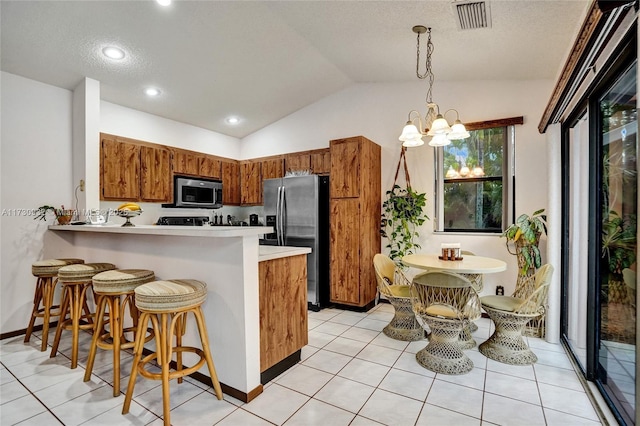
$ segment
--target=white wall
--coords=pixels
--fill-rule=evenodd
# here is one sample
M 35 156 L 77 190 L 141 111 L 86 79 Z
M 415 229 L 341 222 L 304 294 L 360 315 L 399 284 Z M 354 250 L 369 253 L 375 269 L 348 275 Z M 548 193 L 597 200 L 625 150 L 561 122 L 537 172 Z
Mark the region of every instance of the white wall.
M 0 206 L 3 213 L 0 220 L 2 237 L 1 241 L 0 332 L 3 333 L 26 328 L 32 307 L 35 279 L 31 274 L 31 262 L 41 258 L 43 236 L 47 224 L 53 224 L 52 215 L 47 222 L 34 221 L 32 217 L 12 209 L 33 209 L 46 204 L 56 206 L 73 206 L 73 198 L 71 141 L 72 137 L 72 95 L 70 91 L 43 84 L 8 73 L 2 72 L 0 81 L 2 93 L 1 100 L 1 110 L 2 124 L 0 149 L 1 173 L 1 191 Z
M 425 82 L 395 84 L 358 84 L 323 99 L 243 139 L 241 155 L 243 159 L 317 148 L 327 147 L 331 139 L 362 135 L 382 146 L 382 182 L 383 192 L 391 188 L 400 151 L 399 135 L 411 109 L 416 109 L 422 114 L 426 113 L 425 95 L 427 86 Z M 537 125 L 553 87 L 553 81 L 538 81 L 515 81 L 435 82 L 433 99 L 438 102 L 442 109 L 456 108 L 464 122 L 470 122 L 524 116 L 524 124 L 516 127 L 516 215 L 532 212 L 547 205 L 546 138 L 538 132 Z M 493 292 L 497 283 L 504 285 L 508 293 L 515 285 L 517 265 L 515 258 L 507 253 L 504 239 L 497 236 L 437 234 L 433 232 L 433 223 L 429 221 L 420 229 L 422 250 L 427 252 L 439 250 L 440 242 L 456 241 L 477 254 L 500 258 L 508 262 L 508 272 L 486 277 L 484 293 Z M 434 184 L 433 147 L 425 146 L 409 149 L 407 157 L 413 188 L 427 193 L 429 218 L 434 218 Z M 452 120 L 455 115 L 449 114 L 447 118 Z

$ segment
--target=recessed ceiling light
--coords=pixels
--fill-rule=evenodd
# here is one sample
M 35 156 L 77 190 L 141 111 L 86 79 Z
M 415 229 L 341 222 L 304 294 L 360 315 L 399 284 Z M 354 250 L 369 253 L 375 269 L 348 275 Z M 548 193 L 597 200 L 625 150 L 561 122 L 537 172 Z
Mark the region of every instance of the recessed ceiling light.
M 172 2 L 172 0 L 156 0 L 159 5 L 164 6 L 169 6 Z
M 107 57 L 111 59 L 119 60 L 124 58 L 125 56 L 125 52 L 121 49 L 117 47 L 111 46 L 109 46 L 102 49 L 103 54 Z
M 156 88 L 151 87 L 146 89 L 145 90 L 145 94 L 149 96 L 156 96 L 160 95 L 161 91 L 160 90 Z
M 231 116 L 233 117 L 230 117 L 226 118 L 226 122 L 233 125 L 238 124 L 240 121 L 241 120 L 237 117 Z

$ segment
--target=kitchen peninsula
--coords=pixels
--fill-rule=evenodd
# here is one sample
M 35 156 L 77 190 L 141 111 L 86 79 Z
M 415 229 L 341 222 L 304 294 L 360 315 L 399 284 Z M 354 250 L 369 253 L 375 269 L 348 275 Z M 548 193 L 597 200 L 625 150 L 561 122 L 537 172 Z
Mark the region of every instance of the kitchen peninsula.
M 81 257 L 87 262 L 112 262 L 120 269 L 135 268 L 154 270 L 157 279 L 189 278 L 204 281 L 208 286 L 208 296 L 203 306 L 213 358 L 224 392 L 240 400 L 249 401 L 262 392 L 262 384 L 300 359 L 300 350 L 307 342 L 306 256 L 311 250 L 307 248 L 259 246 L 259 236 L 273 231 L 272 227 L 195 227 L 140 225 L 136 227 L 76 225 L 51 226 L 45 236 L 44 257 Z M 194 323 L 189 323 L 183 343 L 197 346 L 199 341 Z M 209 372 L 202 368 L 198 373 L 205 375 Z

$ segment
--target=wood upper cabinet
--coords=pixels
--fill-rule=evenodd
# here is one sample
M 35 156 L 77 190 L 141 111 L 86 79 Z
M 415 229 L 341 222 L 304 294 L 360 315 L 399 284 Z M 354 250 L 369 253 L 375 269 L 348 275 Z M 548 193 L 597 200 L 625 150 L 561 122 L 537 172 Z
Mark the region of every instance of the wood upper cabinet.
M 330 149 L 326 149 L 318 152 L 311 153 L 311 169 L 312 173 L 317 174 L 330 174 L 331 164 L 330 160 L 331 158 Z
M 219 179 L 221 178 L 221 160 L 216 157 L 208 155 L 202 155 L 199 160 L 199 168 L 198 175 L 200 176 Z
M 240 205 L 241 198 L 240 195 L 240 167 L 238 162 L 234 160 L 225 160 L 221 162 L 221 169 L 223 188 L 223 205 Z
M 241 205 L 258 205 L 262 203 L 262 190 L 261 167 L 261 163 L 258 161 L 242 161 L 240 164 L 240 183 L 241 187 L 240 191 L 241 197 Z
M 375 299 L 377 287 L 373 264 L 373 256 L 381 250 L 380 224 L 381 218 L 381 151 L 380 146 L 361 136 L 331 141 L 330 217 L 331 295 L 331 302 L 362 307 L 372 304 Z
M 334 198 L 353 197 L 358 197 L 360 193 L 360 165 L 361 155 L 360 148 L 361 144 L 358 138 L 349 138 L 331 141 L 330 197 Z
M 292 171 L 311 170 L 311 155 L 308 153 L 295 153 L 293 154 L 287 154 L 285 157 L 285 171 L 288 172 Z
M 281 157 L 276 159 L 262 160 L 261 163 L 262 180 L 267 179 L 276 178 L 280 178 L 284 176 L 284 161 Z
M 171 160 L 171 153 L 167 148 L 161 147 L 140 146 L 140 200 L 150 202 L 171 202 L 173 198 L 172 187 Z
M 176 174 L 194 175 L 195 176 L 199 175 L 199 162 L 200 154 L 196 152 L 186 150 L 178 149 L 173 149 L 173 172 Z
M 140 149 L 139 145 L 119 140 L 114 136 L 101 134 L 101 154 L 100 169 L 101 199 L 110 200 L 136 201 L 139 199 L 140 189 L 139 183 L 140 173 L 140 162 L 139 157 Z

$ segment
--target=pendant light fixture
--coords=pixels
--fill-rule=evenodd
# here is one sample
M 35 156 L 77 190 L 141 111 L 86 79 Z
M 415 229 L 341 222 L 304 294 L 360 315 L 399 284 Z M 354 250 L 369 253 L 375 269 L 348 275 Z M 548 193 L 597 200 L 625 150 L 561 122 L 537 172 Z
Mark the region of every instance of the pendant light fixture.
M 470 136 L 464 125 L 460 120 L 458 111 L 454 109 L 449 109 L 444 114 L 440 114 L 439 107 L 432 99 L 432 92 L 434 77 L 431 62 L 431 58 L 434 48 L 431 39 L 431 29 L 420 25 L 412 28 L 413 32 L 417 34 L 417 47 L 416 74 L 419 79 L 428 79 L 429 85 L 426 100 L 428 110 L 423 123 L 423 119 L 418 111 L 414 110 L 409 112 L 408 119 L 399 139 L 405 147 L 412 147 L 419 146 L 424 144 L 423 137 L 428 136 L 432 137 L 428 144 L 432 147 L 443 146 L 450 144 L 451 140 L 464 139 Z M 419 70 L 420 66 L 420 35 L 428 32 L 426 55 L 426 69 L 422 75 Z M 451 111 L 456 112 L 456 118 L 452 126 L 449 123 L 444 116 Z M 415 124 L 416 119 L 418 126 Z

